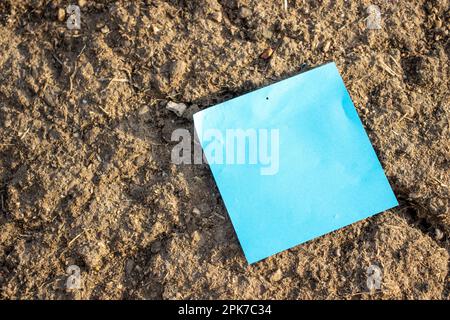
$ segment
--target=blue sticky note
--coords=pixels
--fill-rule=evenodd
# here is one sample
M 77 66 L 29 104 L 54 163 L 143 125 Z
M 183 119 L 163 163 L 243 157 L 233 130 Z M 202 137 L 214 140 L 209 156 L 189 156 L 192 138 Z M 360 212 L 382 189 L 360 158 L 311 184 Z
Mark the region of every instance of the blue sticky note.
M 398 203 L 365 131 L 335 64 L 330 63 L 198 112 L 193 116 L 197 135 L 248 262 L 252 263 L 398 205 Z

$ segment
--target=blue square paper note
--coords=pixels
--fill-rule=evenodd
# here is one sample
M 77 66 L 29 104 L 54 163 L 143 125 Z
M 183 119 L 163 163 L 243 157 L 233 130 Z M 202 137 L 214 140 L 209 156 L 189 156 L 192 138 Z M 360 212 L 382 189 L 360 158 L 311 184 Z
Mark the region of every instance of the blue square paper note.
M 397 201 L 359 118 L 349 95 L 334 63 L 329 63 L 314 69 L 209 108 L 194 115 L 195 128 L 203 150 L 221 194 L 248 262 L 252 263 L 398 205 Z

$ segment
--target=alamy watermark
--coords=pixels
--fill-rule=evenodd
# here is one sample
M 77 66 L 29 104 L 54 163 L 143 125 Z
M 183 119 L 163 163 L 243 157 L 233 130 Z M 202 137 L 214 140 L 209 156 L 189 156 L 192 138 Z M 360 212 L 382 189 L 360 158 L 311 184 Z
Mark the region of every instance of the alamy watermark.
M 366 273 L 367 277 L 366 282 L 367 289 L 371 292 L 382 289 L 381 288 L 382 274 L 380 267 L 374 264 L 372 264 L 367 268 Z
M 66 23 L 68 29 L 71 30 L 76 29 L 80 29 L 81 27 L 81 14 L 80 7 L 77 5 L 68 5 L 66 9 L 68 16 Z
M 279 143 L 280 138 L 278 129 L 228 129 L 224 132 L 217 129 L 209 129 L 204 131 L 199 139 L 195 133 L 193 138 L 187 129 L 177 129 L 172 132 L 171 140 L 178 142 L 173 148 L 171 154 L 171 161 L 175 164 L 202 164 L 207 162 L 211 164 L 242 165 L 253 165 L 259 167 L 261 175 L 275 175 L 279 170 Z M 203 152 L 200 144 L 204 146 Z
M 66 288 L 69 290 L 76 290 L 81 289 L 81 284 L 82 286 L 81 279 L 81 270 L 79 266 L 75 265 L 69 265 L 66 271 L 68 275 L 66 282 Z
M 377 30 L 381 29 L 381 12 L 380 8 L 376 5 L 369 5 L 367 8 L 367 12 L 368 16 L 366 21 L 366 25 L 367 29 L 373 30 Z

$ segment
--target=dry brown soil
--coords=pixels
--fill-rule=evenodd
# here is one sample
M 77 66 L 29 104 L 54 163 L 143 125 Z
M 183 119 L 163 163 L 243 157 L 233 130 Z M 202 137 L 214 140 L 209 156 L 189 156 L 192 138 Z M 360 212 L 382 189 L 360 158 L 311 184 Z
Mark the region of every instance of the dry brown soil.
M 1 0 L 0 5 L 0 297 L 4 299 L 195 299 L 199 298 L 360 299 L 449 299 L 449 162 L 450 158 L 449 131 L 450 94 L 449 85 L 449 2 L 445 0 L 383 0 L 359 1 L 329 0 L 289 0 L 287 12 L 282 1 L 211 0 L 81 1 L 81 30 L 69 30 L 61 14 L 70 1 L 29 0 Z M 331 60 L 337 64 L 401 206 L 248 266 L 207 165 L 173 165 L 170 160 L 171 132 L 176 128 L 193 129 L 190 117 L 179 117 L 165 108 L 167 101 L 183 102 L 189 105 L 188 114 Z M 369 294 L 366 287 L 366 268 L 373 263 L 382 269 L 382 289 Z M 66 267 L 76 264 L 81 268 L 82 289 L 66 290 Z M 367 30 L 367 5 L 379 5 L 382 21 L 380 30 Z M 259 57 L 269 46 L 275 50 L 269 60 Z

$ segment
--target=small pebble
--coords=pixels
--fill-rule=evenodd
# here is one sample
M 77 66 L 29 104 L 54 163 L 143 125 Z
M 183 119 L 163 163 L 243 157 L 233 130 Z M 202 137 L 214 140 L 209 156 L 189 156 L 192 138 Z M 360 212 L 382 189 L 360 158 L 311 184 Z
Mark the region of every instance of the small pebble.
M 193 208 L 192 213 L 195 215 L 200 215 L 201 213 L 199 209 L 197 208 Z
M 169 101 L 166 106 L 166 109 L 171 111 L 173 112 L 180 117 L 182 116 L 187 107 L 186 104 L 182 103 L 177 103 L 170 101 Z
M 59 8 L 57 14 L 58 21 L 63 22 L 65 19 L 66 12 L 65 11 L 63 8 Z
M 271 281 L 276 282 L 280 281 L 283 277 L 282 271 L 279 269 L 273 273 L 270 278 Z

